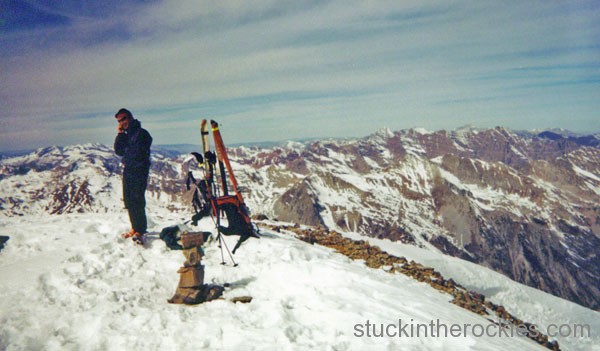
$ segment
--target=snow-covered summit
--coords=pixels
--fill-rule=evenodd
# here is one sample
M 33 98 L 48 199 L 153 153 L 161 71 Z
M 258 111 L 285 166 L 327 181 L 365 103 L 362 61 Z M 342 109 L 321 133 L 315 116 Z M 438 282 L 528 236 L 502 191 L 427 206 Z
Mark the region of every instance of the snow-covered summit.
M 385 139 L 390 138 L 394 136 L 394 134 L 391 130 L 391 129 L 387 127 L 385 127 L 378 129 L 373 135 L 373 137 L 376 137 Z
M 12 228 L 10 241 L 0 256 L 0 349 L 20 349 L 157 350 L 170 349 L 253 350 L 304 350 L 327 349 L 345 350 L 386 349 L 430 350 L 547 350 L 524 337 L 493 334 L 481 335 L 478 330 L 499 331 L 493 321 L 449 303 L 449 296 L 406 276 L 369 268 L 359 261 L 353 261 L 331 249 L 299 241 L 288 234 L 263 229 L 263 238 L 246 242 L 235 257 L 240 266 L 221 265 L 221 256 L 216 243 L 205 244 L 205 282 L 227 286 L 223 299 L 197 306 L 171 305 L 167 303 L 177 287 L 178 269 L 185 259 L 180 251 L 171 251 L 154 235 L 145 249 L 117 237 L 118 233 L 128 228 L 126 214 L 116 216 L 112 214 L 72 214 L 52 216 L 11 218 L 0 223 L 2 230 Z M 594 313 L 569 303 L 549 304 L 554 298 L 543 294 L 533 302 L 526 297 L 507 299 L 507 308 L 535 311 L 536 307 L 551 315 L 569 314 L 569 319 L 599 327 Z M 150 229 L 156 233 L 160 228 L 179 222 L 179 215 L 160 208 L 152 208 Z M 564 339 L 560 341 L 564 350 L 598 350 L 597 339 Z M 230 301 L 233 297 L 250 295 L 254 299 L 248 304 L 236 304 Z M 214 231 L 214 225 L 208 218 L 200 222 L 198 230 Z M 458 337 L 442 331 L 454 325 L 465 328 Z M 528 312 L 523 317 L 545 328 L 544 320 Z M 498 287 L 496 279 L 482 279 L 479 286 Z M 441 327 L 432 334 L 422 328 L 433 323 Z M 475 272 L 480 268 L 464 263 L 463 269 Z

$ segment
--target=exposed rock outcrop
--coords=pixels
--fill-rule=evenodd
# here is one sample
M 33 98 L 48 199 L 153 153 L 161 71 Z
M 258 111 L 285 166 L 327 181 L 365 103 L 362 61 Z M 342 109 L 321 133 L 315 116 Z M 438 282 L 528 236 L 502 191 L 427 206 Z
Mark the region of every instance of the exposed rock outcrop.
M 375 269 L 383 269 L 390 273 L 400 273 L 427 284 L 439 291 L 452 296 L 451 303 L 477 314 L 484 316 L 496 316 L 496 320 L 489 318 L 491 324 L 500 321 L 508 326 L 512 325 L 520 329 L 524 336 L 551 350 L 560 350 L 558 342 L 549 340 L 548 336 L 538 331 L 535 325 L 520 319 L 507 311 L 504 307 L 487 300 L 484 295 L 467 289 L 453 280 L 444 278 L 441 274 L 430 267 L 426 267 L 414 261 L 409 262 L 406 258 L 394 256 L 363 240 L 354 240 L 344 237 L 339 233 L 323 228 L 313 228 L 303 229 L 298 226 L 287 226 L 269 225 L 273 229 L 279 231 L 286 230 L 296 234 L 299 239 L 311 244 L 317 244 L 332 248 L 341 254 L 355 260 L 363 260 L 368 267 Z

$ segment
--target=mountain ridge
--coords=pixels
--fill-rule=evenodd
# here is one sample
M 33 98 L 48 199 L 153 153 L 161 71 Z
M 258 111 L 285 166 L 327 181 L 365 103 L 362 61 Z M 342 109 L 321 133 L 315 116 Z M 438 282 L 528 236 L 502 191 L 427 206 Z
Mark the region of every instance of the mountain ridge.
M 327 227 L 353 231 L 377 237 L 402 238 L 425 246 L 432 245 L 444 252 L 476 260 L 519 281 L 583 302 L 598 307 L 598 254 L 598 219 L 599 169 L 598 149 L 580 145 L 567 139 L 549 140 L 535 136 L 525 138 L 504 128 L 425 133 L 414 129 L 395 132 L 392 137 L 382 133 L 347 142 L 315 142 L 301 149 L 261 151 L 253 155 L 241 151 L 238 161 L 246 165 L 256 179 L 258 171 L 266 167 L 288 169 L 286 176 L 295 180 L 289 189 L 282 189 L 281 198 L 297 198 L 297 194 L 305 194 L 302 201 L 284 202 L 296 207 L 271 206 L 271 215 L 284 220 L 306 221 L 310 226 L 324 223 Z M 593 283 L 588 286 L 572 289 L 590 273 Z M 589 271 L 581 275 L 577 272 L 582 265 Z M 541 243 L 541 252 L 532 252 L 534 247 Z M 559 263 L 571 262 L 568 271 Z M 559 247 L 564 244 L 570 248 L 564 251 Z M 552 277 L 551 270 L 561 272 Z
M 253 213 L 309 225 L 316 225 L 409 243 L 473 261 L 493 269 L 526 284 L 596 309 L 599 302 L 598 242 L 600 223 L 600 210 L 597 206 L 600 189 L 600 160 L 598 148 L 580 145 L 566 138 L 554 140 L 533 135 L 523 136 L 501 127 L 491 129 L 430 132 L 414 129 L 393 132 L 388 129 L 360 139 L 313 141 L 306 143 L 294 143 L 270 148 L 248 147 L 229 148 L 238 182 L 253 190 L 246 196 Z M 0 200 L 0 213 L 15 215 L 37 212 L 59 213 L 121 210 L 109 200 L 120 188 L 120 164 L 110 147 L 97 144 L 40 150 L 27 156 L 2 160 L 0 178 L 4 198 Z M 154 151 L 148 196 L 150 208 L 153 203 L 168 203 L 174 210 L 190 207 L 179 198 L 185 190 L 183 157 L 170 157 Z

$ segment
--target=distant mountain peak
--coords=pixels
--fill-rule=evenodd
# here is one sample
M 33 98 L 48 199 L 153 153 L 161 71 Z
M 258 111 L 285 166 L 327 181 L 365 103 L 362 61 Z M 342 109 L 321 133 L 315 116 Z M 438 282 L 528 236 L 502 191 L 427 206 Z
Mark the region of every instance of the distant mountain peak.
M 471 124 L 467 124 L 462 126 L 461 126 L 452 130 L 452 132 L 461 133 L 474 132 L 478 132 L 484 129 L 474 126 L 476 125 Z
M 386 127 L 381 127 L 383 128 L 378 129 L 372 136 L 383 138 L 385 138 L 385 139 L 393 137 L 394 135 L 390 128 Z
M 413 131 L 419 134 L 426 135 L 435 133 L 433 132 L 421 127 L 415 127 L 417 128 L 412 128 Z

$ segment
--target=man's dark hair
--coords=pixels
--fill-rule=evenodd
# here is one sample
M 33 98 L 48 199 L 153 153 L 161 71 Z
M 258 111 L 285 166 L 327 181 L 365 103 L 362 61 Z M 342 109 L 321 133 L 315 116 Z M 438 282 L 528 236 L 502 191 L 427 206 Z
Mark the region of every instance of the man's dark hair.
M 133 117 L 132 113 L 128 110 L 124 108 L 122 108 L 115 114 L 115 118 L 117 118 L 118 115 L 122 114 L 126 114 L 129 118 L 133 118 Z

